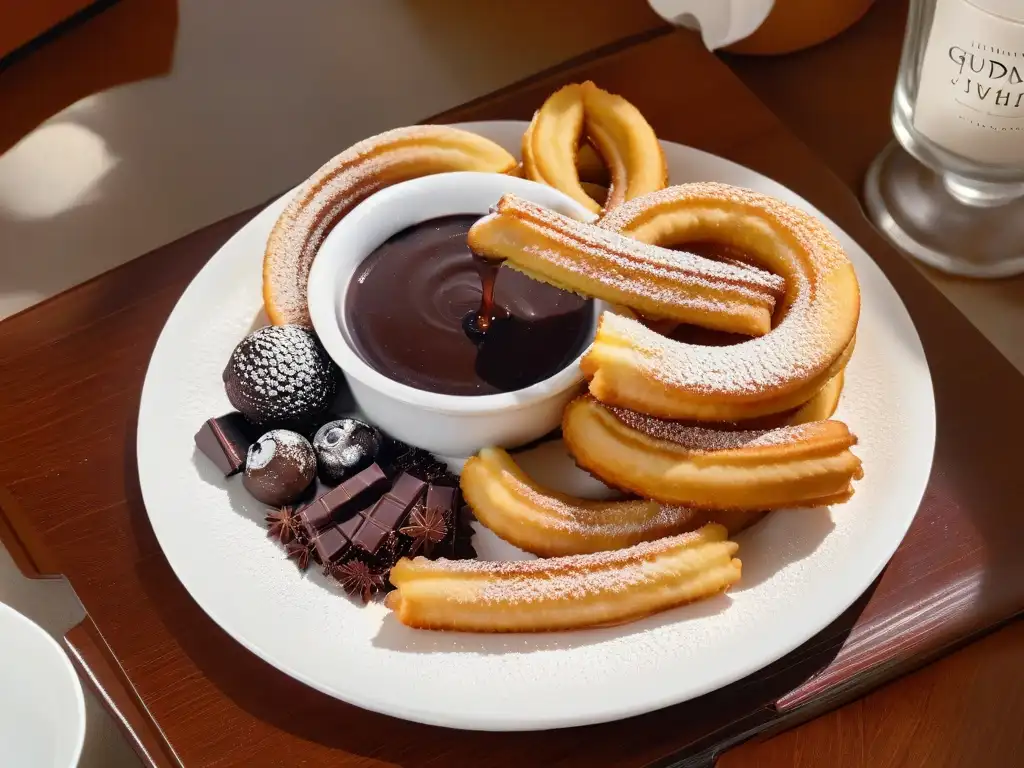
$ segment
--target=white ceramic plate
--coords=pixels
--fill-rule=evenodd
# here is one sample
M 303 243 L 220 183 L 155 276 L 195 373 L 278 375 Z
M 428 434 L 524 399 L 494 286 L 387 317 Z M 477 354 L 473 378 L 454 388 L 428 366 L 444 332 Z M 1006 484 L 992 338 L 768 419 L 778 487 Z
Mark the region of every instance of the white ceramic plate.
M 498 730 L 539 729 L 587 724 L 627 717 L 690 699 L 746 676 L 791 651 L 830 623 L 872 583 L 901 541 L 922 499 L 933 456 L 935 424 L 932 384 L 919 338 L 899 297 L 866 252 L 831 222 L 858 271 L 863 303 L 856 351 L 849 365 L 839 414 L 857 435 L 866 475 L 851 502 L 833 510 L 777 512 L 738 538 L 744 571 L 741 583 L 726 595 L 620 627 L 541 635 L 480 635 L 415 631 L 400 626 L 380 603 L 364 607 L 350 601 L 313 569 L 302 575 L 265 533 L 262 506 L 248 496 L 238 479 L 226 480 L 194 449 L 193 434 L 205 419 L 230 410 L 219 376 L 235 344 L 255 325 L 262 325 L 260 266 L 266 238 L 285 200 L 269 205 L 230 240 L 195 278 L 170 316 L 155 349 L 144 386 L 138 428 L 138 462 L 143 495 L 155 533 L 174 571 L 195 599 L 220 626 L 258 656 L 300 681 L 347 702 L 402 718 L 458 728 Z M 787 200 L 821 217 L 817 211 L 794 193 L 753 171 L 692 148 L 665 143 L 671 182 L 714 180 L 751 188 Z M 539 479 L 567 487 L 588 486 L 557 443 L 548 443 L 523 460 Z M 466 126 L 517 151 L 524 122 L 489 122 Z M 486 531 L 475 537 L 482 557 L 523 556 Z
M 74 768 L 78 763 L 84 742 L 86 727 L 84 696 L 77 673 L 62 648 L 47 632 L 23 615 L 0 602 L 0 761 L 1 765 L 22 768 Z

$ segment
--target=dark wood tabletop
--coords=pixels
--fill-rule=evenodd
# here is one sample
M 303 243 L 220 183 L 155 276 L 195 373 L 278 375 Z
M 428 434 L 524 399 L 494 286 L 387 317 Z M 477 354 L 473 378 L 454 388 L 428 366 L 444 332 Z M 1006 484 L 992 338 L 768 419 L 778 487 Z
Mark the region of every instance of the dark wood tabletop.
M 0 324 L 0 342 L 0 535 L 26 574 L 66 574 L 89 613 L 85 622 L 68 633 L 68 646 L 84 677 L 124 719 L 126 732 L 149 765 L 342 766 L 698 765 L 732 743 L 791 727 L 1012 618 L 1024 605 L 1024 561 L 1014 548 L 1024 537 L 1020 501 L 1014 486 L 1014 434 L 1024 429 L 1024 380 L 910 265 L 884 244 L 863 217 L 853 193 L 717 60 L 686 33 L 671 32 L 602 52 L 441 116 L 445 120 L 527 117 L 549 90 L 564 81 L 592 78 L 635 101 L 661 135 L 737 160 L 778 179 L 815 203 L 867 248 L 899 290 L 918 325 L 935 379 L 941 426 L 936 470 L 916 526 L 879 584 L 848 612 L 848 620 L 751 680 L 690 703 L 619 723 L 544 733 L 514 734 L 467 733 L 420 726 L 358 710 L 303 687 L 244 650 L 206 617 L 174 576 L 150 529 L 140 495 L 134 456 L 136 414 L 148 357 L 164 321 L 188 282 L 224 241 L 254 214 L 250 210 L 195 233 Z M 1024 662 L 1021 624 L 1011 624 L 973 645 L 865 697 L 781 735 L 726 751 L 720 765 L 959 766 L 1014 764 L 1024 749 Z M 884 655 L 862 655 L 849 639 L 884 640 Z M 667 93 L 661 84 L 686 71 L 686 87 Z M 868 146 L 852 130 L 849 151 L 868 154 Z M 940 615 L 935 599 L 952 599 Z M 846 98 L 839 87 L 828 99 Z

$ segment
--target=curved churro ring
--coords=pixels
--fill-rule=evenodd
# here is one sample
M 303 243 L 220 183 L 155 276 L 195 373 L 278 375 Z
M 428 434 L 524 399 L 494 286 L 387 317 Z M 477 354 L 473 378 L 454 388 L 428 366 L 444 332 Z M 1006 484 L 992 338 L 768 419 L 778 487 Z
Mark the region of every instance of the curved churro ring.
M 787 426 L 795 426 L 812 422 L 829 420 L 834 414 L 838 406 L 845 379 L 845 370 L 841 371 L 831 379 L 807 402 L 793 410 L 743 421 L 735 424 L 737 428 L 748 429 L 771 429 Z
M 609 172 L 600 156 L 590 143 L 580 144 L 576 159 L 576 166 L 578 177 L 583 185 L 589 183 L 607 189 L 611 182 Z
M 726 429 L 768 429 L 830 419 L 837 409 L 845 380 L 845 367 L 832 378 L 806 402 L 793 409 L 737 422 L 727 422 L 716 425 Z M 675 340 L 705 345 L 726 346 L 725 337 L 718 332 L 694 326 L 681 326 L 674 321 L 663 319 L 652 319 L 639 316 L 627 307 L 615 305 L 612 312 L 639 320 L 649 328 L 662 335 L 669 336 Z M 681 329 L 685 331 L 680 339 L 679 333 Z
M 670 504 L 681 504 L 718 509 L 764 510 L 785 507 L 818 506 L 845 501 L 853 494 L 852 481 L 862 477 L 861 461 L 848 450 L 857 441 L 843 422 L 824 421 L 770 430 L 734 431 L 714 430 L 667 421 L 623 409 L 608 408 L 589 396 L 572 401 L 563 414 L 563 438 L 579 465 L 608 484 Z
M 549 284 L 638 310 L 648 316 L 704 325 L 754 336 L 769 331 L 776 300 L 785 289 L 783 281 L 773 274 L 751 267 L 717 262 L 695 255 L 656 247 L 570 218 L 507 193 L 500 199 L 493 212 L 474 223 L 466 239 L 471 249 L 482 257 L 505 260 L 510 267 Z
M 389 580 L 396 588 L 384 601 L 402 623 L 417 628 L 488 632 L 552 631 L 623 623 L 722 592 L 740 579 L 741 562 L 733 557 L 739 546 L 728 540 L 725 527 L 711 523 L 697 531 L 613 551 L 568 557 L 508 562 L 427 560 L 402 558 L 390 571 Z
M 839 243 L 823 224 L 797 208 L 764 195 L 716 183 L 697 183 L 673 187 L 625 204 L 601 221 L 598 225 L 647 242 L 671 247 L 692 240 L 718 241 L 739 248 L 769 270 L 785 279 L 787 290 L 774 329 L 762 337 L 727 347 L 707 347 L 668 340 L 636 321 L 604 313 L 595 341 L 581 363 L 592 394 L 603 402 L 670 419 L 692 419 L 704 421 L 737 421 L 792 409 L 807 401 L 843 368 L 852 351 L 860 304 L 857 278 Z
M 522 151 L 524 168 L 527 178 L 548 184 L 567 194 L 595 213 L 601 213 L 601 206 L 590 197 L 581 185 L 576 161 L 583 138 L 587 136 L 608 170 L 611 181 L 605 208 L 610 209 L 623 202 L 664 187 L 667 183 L 667 168 L 662 150 L 653 130 L 637 109 L 622 97 L 604 91 L 589 81 L 582 84 L 567 85 L 550 96 L 536 113 L 523 137 Z
M 709 520 L 703 511 L 645 500 L 594 501 L 576 498 L 543 488 L 530 479 L 503 449 L 487 448 L 467 461 L 461 475 L 462 495 L 480 522 L 517 548 L 545 557 L 581 554 L 617 549 L 695 529 Z
M 310 324 L 306 300 L 308 275 L 318 249 L 333 226 L 354 207 L 376 191 L 399 182 L 436 173 L 457 171 L 507 172 L 516 166 L 515 159 L 499 145 L 478 135 L 448 126 L 427 125 L 395 129 L 357 143 L 328 162 L 305 182 L 279 217 L 268 240 L 263 267 L 263 292 L 265 309 L 272 324 Z

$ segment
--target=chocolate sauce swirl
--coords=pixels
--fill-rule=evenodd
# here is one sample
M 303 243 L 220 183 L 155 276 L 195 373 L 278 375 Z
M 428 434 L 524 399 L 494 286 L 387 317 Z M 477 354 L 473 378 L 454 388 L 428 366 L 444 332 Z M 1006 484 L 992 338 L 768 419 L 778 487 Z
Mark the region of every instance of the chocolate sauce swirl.
M 345 329 L 357 353 L 378 372 L 404 384 L 440 394 L 483 395 L 519 390 L 547 378 L 573 361 L 589 339 L 593 314 L 591 301 L 531 279 L 509 269 L 498 270 L 494 286 L 492 319 L 483 332 L 473 324 L 481 305 L 482 272 L 466 243 L 466 233 L 479 216 L 463 215 L 434 219 L 399 232 L 370 254 L 358 268 L 346 292 Z

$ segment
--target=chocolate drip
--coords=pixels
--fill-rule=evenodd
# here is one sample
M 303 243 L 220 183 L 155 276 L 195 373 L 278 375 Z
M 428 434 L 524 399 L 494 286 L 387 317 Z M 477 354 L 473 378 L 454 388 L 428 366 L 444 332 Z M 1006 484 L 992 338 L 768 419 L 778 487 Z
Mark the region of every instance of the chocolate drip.
M 474 257 L 466 244 L 466 233 L 478 217 L 465 215 L 441 218 L 416 225 L 393 236 L 370 255 L 359 268 L 348 288 L 345 316 L 346 330 L 357 352 L 371 366 L 392 379 L 417 388 L 443 394 L 482 395 L 517 390 L 539 382 L 571 363 L 586 342 L 591 328 L 592 308 L 590 301 L 506 269 L 499 272 L 499 264 Z

